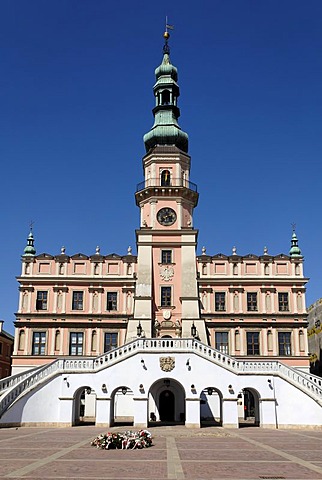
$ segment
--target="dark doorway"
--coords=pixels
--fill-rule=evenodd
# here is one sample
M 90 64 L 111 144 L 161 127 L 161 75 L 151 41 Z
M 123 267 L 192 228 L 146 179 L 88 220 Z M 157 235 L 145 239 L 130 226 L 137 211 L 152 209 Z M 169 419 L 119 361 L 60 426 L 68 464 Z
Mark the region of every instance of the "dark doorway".
M 173 422 L 174 420 L 175 404 L 175 398 L 173 393 L 169 390 L 166 390 L 160 393 L 159 402 L 159 408 L 160 420 L 163 421 L 168 421 Z
M 257 392 L 253 389 L 247 389 L 243 389 L 244 404 L 243 409 L 244 407 L 244 415 L 242 419 L 239 419 L 239 427 L 254 426 L 260 426 L 259 401 L 259 396 Z

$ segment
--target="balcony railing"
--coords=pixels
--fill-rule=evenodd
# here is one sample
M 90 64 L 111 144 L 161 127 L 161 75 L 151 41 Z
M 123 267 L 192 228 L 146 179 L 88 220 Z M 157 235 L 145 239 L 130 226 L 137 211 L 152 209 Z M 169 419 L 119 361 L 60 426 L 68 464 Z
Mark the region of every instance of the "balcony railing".
M 182 178 L 172 178 L 168 181 L 163 181 L 159 178 L 149 178 L 137 184 L 136 193 L 146 188 L 154 187 L 157 188 L 162 188 L 183 187 L 189 189 L 197 193 L 197 185 L 194 183 Z
M 236 375 L 277 376 L 292 384 L 307 394 L 322 407 L 322 386 L 320 378 L 295 369 L 275 360 L 242 361 L 219 351 L 192 338 L 161 339 L 151 338 L 138 338 L 129 343 L 94 358 L 64 358 L 56 360 L 33 371 L 16 377 L 5 379 L 6 384 L 3 385 L 3 392 L 0 399 L 0 416 L 23 395 L 37 386 L 60 374 L 94 373 L 116 364 L 136 354 L 153 353 L 161 354 L 194 353 L 227 370 Z

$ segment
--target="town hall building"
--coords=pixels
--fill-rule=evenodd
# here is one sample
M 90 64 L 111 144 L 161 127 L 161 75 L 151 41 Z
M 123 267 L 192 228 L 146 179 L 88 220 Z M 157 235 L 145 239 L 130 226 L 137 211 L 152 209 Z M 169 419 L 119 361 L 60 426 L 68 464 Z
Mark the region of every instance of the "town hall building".
M 22 270 L 19 278 L 19 304 L 16 316 L 12 376 L 0 383 L 0 425 L 72 425 L 88 421 L 107 426 L 125 422 L 144 427 L 155 422 L 183 423 L 194 428 L 207 423 L 234 427 L 249 418 L 262 427 L 315 426 L 322 421 L 322 381 L 309 374 L 309 359 L 307 345 L 307 317 L 305 301 L 305 286 L 308 280 L 303 274 L 303 258 L 294 229 L 287 254 L 271 255 L 265 247 L 261 254 L 239 255 L 235 247 L 229 254 L 207 252 L 205 248 L 196 256 L 198 230 L 194 226 L 193 213 L 198 203 L 198 187 L 190 177 L 191 159 L 188 152 L 188 135 L 179 126 L 179 89 L 177 68 L 170 62 L 169 33 L 165 31 L 162 63 L 155 70 L 153 126 L 144 137 L 146 153 L 143 158 L 144 181 L 136 186 L 135 198 L 139 211 L 139 227 L 136 231 L 137 255 L 129 247 L 126 254 L 104 254 L 98 246 L 93 254 L 76 253 L 69 255 L 63 246 L 60 253 L 36 253 L 33 230 L 30 231 L 22 259 Z

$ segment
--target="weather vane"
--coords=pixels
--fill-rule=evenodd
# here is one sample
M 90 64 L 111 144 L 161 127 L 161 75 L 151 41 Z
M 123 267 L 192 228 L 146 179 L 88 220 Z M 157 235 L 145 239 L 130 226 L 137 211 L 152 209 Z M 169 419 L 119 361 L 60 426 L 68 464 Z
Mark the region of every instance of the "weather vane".
M 168 18 L 166 15 L 165 28 L 166 26 L 165 35 L 166 33 L 169 37 L 170 35 L 168 31 L 169 30 L 173 30 L 174 28 L 174 26 L 169 24 L 168 22 Z
M 291 223 L 292 228 L 293 232 L 295 231 L 296 227 L 296 223 Z
M 164 54 L 168 54 L 170 53 L 170 49 L 168 45 L 168 40 L 170 37 L 170 32 L 169 34 L 168 30 L 173 30 L 175 26 L 168 24 L 168 18 L 166 15 L 165 27 L 165 31 L 163 35 L 163 36 L 165 40 L 165 44 L 163 48 L 163 52 Z
M 34 229 L 33 228 L 34 222 L 33 220 L 30 220 L 30 230 Z

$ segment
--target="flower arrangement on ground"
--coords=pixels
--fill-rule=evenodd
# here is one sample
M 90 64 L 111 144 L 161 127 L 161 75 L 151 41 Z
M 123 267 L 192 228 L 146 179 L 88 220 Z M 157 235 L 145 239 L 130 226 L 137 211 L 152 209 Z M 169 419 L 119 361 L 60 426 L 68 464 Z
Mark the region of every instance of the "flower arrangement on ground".
M 152 446 L 152 437 L 150 432 L 146 430 L 141 430 L 137 432 L 127 431 L 123 433 L 116 432 L 112 433 L 100 434 L 91 442 L 91 446 L 94 446 L 99 449 L 138 449 L 147 448 Z

